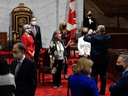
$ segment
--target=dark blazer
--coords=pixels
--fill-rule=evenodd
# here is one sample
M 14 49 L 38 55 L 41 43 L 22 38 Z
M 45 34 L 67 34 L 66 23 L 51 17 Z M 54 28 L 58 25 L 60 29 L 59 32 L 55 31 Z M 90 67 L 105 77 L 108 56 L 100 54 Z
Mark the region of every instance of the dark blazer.
M 104 34 L 94 35 L 90 36 L 89 34 L 86 34 L 84 38 L 84 40 L 90 42 L 91 44 L 91 51 L 90 56 L 91 60 L 95 63 L 102 63 L 100 64 L 105 63 L 109 63 L 110 61 L 109 55 L 108 52 L 108 48 L 111 38 L 111 36 L 109 35 Z
M 91 19 L 92 23 L 90 25 L 89 20 L 89 18 L 85 18 L 84 27 L 88 27 L 86 28 L 95 30 L 96 28 L 96 20 L 92 17 Z
M 16 85 L 15 96 L 34 96 L 37 84 L 37 73 L 36 64 L 31 60 L 26 57 L 25 57 L 24 61 L 23 61 L 18 73 L 17 78 L 15 78 Z M 14 74 L 15 72 L 15 71 L 17 64 L 17 60 L 13 60 L 15 61 L 12 61 L 11 66 L 11 73 Z
M 116 84 L 113 84 L 109 87 L 109 91 L 113 94 L 110 96 L 128 96 L 128 71 L 126 71 L 120 78 Z
M 34 37 L 35 43 L 35 52 L 40 52 L 40 49 L 42 49 L 42 45 L 41 34 L 40 27 L 37 25 L 35 25 L 36 31 L 37 32 L 35 38 L 32 32 L 29 34 L 32 35 L 33 39 Z M 22 28 L 22 36 L 24 34 L 24 30 Z

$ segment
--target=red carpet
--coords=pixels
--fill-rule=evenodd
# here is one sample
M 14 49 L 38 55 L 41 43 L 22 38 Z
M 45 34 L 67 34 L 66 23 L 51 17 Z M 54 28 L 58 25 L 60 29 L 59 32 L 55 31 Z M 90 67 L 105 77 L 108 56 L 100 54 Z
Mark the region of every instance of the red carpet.
M 45 86 L 43 86 L 43 85 L 39 83 L 38 82 L 36 91 L 35 96 L 67 96 L 67 89 L 68 81 L 64 79 L 61 80 L 61 84 L 63 87 L 62 88 L 56 87 L 58 88 L 53 88 L 53 83 L 45 83 Z M 69 61 L 68 70 L 68 74 L 67 75 L 69 76 L 73 74 L 71 67 L 72 67 L 71 63 L 76 63 L 76 62 L 78 59 L 70 59 Z M 113 82 L 108 79 L 107 78 L 106 91 L 105 95 L 100 95 L 103 96 L 110 96 L 109 87 L 110 85 L 114 83 L 115 82 Z M 48 74 L 45 74 L 45 81 L 52 81 L 52 75 Z M 100 87 L 100 79 L 98 76 L 98 90 Z M 71 96 L 71 93 L 69 92 L 70 95 L 68 96 Z M 73 61 L 75 60 L 75 62 Z

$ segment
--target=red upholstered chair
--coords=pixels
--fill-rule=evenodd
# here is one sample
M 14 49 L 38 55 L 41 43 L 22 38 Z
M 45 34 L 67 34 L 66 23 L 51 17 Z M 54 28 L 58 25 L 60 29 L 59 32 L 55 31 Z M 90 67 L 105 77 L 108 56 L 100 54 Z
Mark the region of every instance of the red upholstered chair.
M 81 30 L 79 28 L 78 31 L 75 32 L 75 34 L 74 38 L 71 38 L 75 40 L 74 41 L 70 46 L 70 50 L 73 50 L 74 52 L 74 58 L 75 56 L 75 51 L 79 50 L 78 49 L 77 42 L 78 44 L 78 38 L 81 37 Z
M 43 82 L 42 81 L 43 86 L 45 82 L 44 81 L 44 74 L 51 74 L 50 60 L 50 58 L 48 54 L 48 49 L 46 49 L 45 52 L 44 51 L 42 55 L 41 53 L 42 60 L 39 60 L 39 66 L 40 64 L 39 68 L 39 72 L 42 73 L 42 80 Z M 39 77 L 39 79 L 40 79 L 40 78 Z

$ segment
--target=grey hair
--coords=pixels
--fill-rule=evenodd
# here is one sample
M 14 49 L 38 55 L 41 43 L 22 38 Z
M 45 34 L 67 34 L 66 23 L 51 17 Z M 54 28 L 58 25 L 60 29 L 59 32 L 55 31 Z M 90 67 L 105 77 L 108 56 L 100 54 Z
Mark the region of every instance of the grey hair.
M 14 44 L 14 46 L 18 46 L 19 50 L 22 51 L 23 50 L 25 54 L 26 49 L 25 45 L 23 43 L 17 42 L 19 43 Z
M 122 57 L 123 62 L 128 62 L 128 55 L 124 54 L 122 54 L 118 57 Z
M 23 26 L 24 30 L 31 27 L 29 26 L 31 25 L 26 24 Z
M 99 32 L 105 32 L 105 26 L 103 25 L 98 25 L 98 28 Z

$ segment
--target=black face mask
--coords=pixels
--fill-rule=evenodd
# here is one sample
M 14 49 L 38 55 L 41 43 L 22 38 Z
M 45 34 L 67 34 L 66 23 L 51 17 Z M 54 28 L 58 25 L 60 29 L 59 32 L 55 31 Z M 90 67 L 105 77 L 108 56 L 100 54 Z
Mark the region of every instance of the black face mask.
M 90 17 L 93 15 L 91 14 L 87 15 Z
M 86 35 L 87 33 L 88 32 L 83 32 L 83 35 Z
M 66 27 L 66 25 L 62 25 L 62 28 L 65 29 Z
M 120 72 L 123 71 L 123 66 L 121 65 L 116 65 L 116 70 Z

